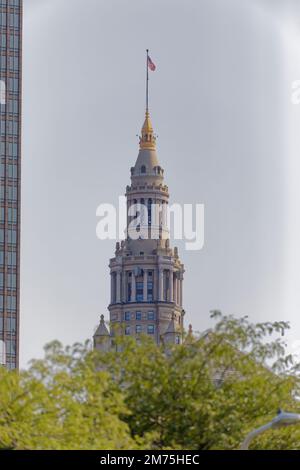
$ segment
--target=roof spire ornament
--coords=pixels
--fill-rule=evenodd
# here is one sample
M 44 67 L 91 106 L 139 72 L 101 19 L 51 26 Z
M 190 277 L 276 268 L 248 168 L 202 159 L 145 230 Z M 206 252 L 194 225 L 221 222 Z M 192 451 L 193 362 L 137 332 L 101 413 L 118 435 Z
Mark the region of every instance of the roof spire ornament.
M 150 116 L 149 111 L 146 111 L 145 121 L 143 126 L 142 128 L 140 140 L 140 149 L 155 149 L 156 147 L 156 139 L 150 118 Z
M 145 120 L 144 124 L 142 128 L 142 134 L 140 140 L 140 149 L 156 149 L 156 137 L 153 130 L 152 124 L 150 119 L 149 106 L 149 70 L 154 71 L 156 70 L 156 66 L 152 61 L 149 55 L 149 51 L 147 48 L 146 52 L 147 56 L 146 69 L 146 113 Z

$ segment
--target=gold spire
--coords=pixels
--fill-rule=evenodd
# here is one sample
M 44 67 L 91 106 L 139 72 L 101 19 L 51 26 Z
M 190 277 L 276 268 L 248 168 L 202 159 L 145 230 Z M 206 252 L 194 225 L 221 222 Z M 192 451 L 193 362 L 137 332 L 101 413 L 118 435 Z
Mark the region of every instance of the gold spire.
M 156 147 L 156 137 L 153 130 L 152 123 L 151 123 L 149 111 L 147 110 L 144 124 L 142 128 L 142 135 L 140 138 L 140 149 L 155 149 Z

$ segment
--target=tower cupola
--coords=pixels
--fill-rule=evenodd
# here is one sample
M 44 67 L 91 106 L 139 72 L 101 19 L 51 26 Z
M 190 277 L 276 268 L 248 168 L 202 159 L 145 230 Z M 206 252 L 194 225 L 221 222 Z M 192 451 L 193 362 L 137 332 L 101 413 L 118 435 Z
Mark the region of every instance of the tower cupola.
M 140 139 L 140 149 L 153 149 L 153 151 L 156 147 L 156 137 L 154 133 L 152 124 L 151 122 L 149 110 L 147 108 L 146 113 L 145 120 L 144 124 L 142 128 L 142 131 Z

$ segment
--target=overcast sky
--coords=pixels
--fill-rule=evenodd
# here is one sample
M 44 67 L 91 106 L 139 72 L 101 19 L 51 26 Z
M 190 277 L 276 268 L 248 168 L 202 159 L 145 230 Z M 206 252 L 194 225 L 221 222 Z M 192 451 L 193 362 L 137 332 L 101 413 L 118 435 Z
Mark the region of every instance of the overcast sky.
M 96 237 L 96 207 L 103 202 L 116 203 L 119 195 L 123 195 L 138 153 L 137 137 L 144 118 L 145 74 L 145 49 L 149 48 L 158 70 L 151 77 L 151 112 L 154 128 L 159 136 L 158 154 L 171 195 L 171 203 L 205 203 L 205 246 L 201 252 L 186 252 L 179 242 L 181 258 L 185 264 L 184 302 L 187 323 L 192 323 L 196 331 L 210 326 L 209 311 L 214 308 L 237 315 L 248 315 L 254 320 L 291 320 L 293 328 L 291 340 L 300 339 L 300 292 L 299 208 L 300 150 L 299 136 L 300 106 L 292 105 L 290 99 L 292 81 L 300 78 L 300 9 L 298 0 L 192 0 L 24 0 L 23 140 L 22 195 L 21 365 L 25 366 L 30 358 L 41 356 L 43 345 L 54 338 L 68 344 L 91 337 L 101 314 L 106 314 L 110 296 L 108 263 L 114 252 L 114 242 L 99 241 Z

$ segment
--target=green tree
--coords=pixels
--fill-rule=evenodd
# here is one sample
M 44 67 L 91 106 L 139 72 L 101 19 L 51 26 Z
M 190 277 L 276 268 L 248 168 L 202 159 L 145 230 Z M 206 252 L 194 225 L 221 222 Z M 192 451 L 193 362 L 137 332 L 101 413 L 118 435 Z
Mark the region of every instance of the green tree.
M 184 345 L 174 347 L 166 353 L 163 347 L 158 347 L 150 340 L 146 338 L 139 344 L 134 341 L 120 339 L 121 353 L 114 352 L 101 358 L 126 394 L 125 402 L 130 411 L 129 415 L 124 418 L 129 425 L 133 436 L 143 436 L 147 433 L 153 433 L 152 447 L 160 449 L 236 449 L 249 431 L 274 417 L 279 407 L 295 411 L 300 408 L 294 397 L 299 387 L 297 375 L 290 356 L 285 356 L 285 346 L 282 336 L 289 325 L 283 322 L 251 324 L 247 318 L 237 319 L 214 312 L 212 316 L 216 321 L 215 327 L 205 334 L 194 339 L 188 338 Z M 264 448 L 279 448 L 285 444 L 292 448 L 300 448 L 299 431 L 277 433 L 283 440 L 272 438 L 272 434 L 260 442 Z
M 299 390 L 298 368 L 291 356 L 286 356 L 283 336 L 289 324 L 281 322 L 253 324 L 246 318 L 237 319 L 214 311 L 215 326 L 203 335 L 187 336 L 183 345 L 165 348 L 156 346 L 151 338 L 143 337 L 137 342 L 130 338 L 115 337 L 116 350 L 106 353 L 93 352 L 88 343 L 65 348 L 56 341 L 45 347 L 45 359 L 31 362 L 29 370 L 18 373 L 0 369 L 0 449 L 196 449 L 237 449 L 248 432 L 273 418 L 278 408 L 298 412 L 300 407 L 298 402 Z M 271 449 L 300 449 L 300 430 L 297 426 L 269 432 L 253 441 L 252 448 Z
M 33 361 L 29 371 L 18 374 L 1 369 L 0 374 L 0 448 L 25 449 L 118 449 L 137 448 L 137 444 L 131 437 L 127 423 L 119 417 L 129 414 L 124 402 L 122 393 L 108 372 L 96 370 L 94 361 L 87 345 L 77 345 L 63 349 L 61 343 L 55 342 L 45 347 L 45 359 L 38 361 Z

